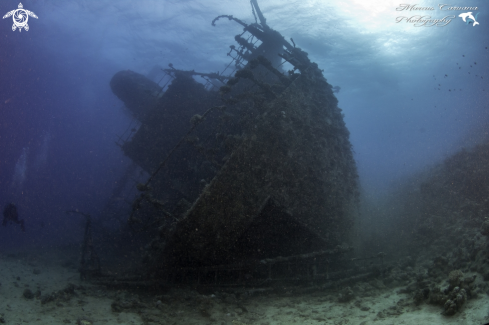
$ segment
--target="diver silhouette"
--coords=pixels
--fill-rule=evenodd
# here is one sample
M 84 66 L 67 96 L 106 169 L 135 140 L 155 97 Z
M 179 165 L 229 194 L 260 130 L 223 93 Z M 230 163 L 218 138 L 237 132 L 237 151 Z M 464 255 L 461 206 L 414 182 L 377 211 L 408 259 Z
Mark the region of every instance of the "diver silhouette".
M 19 220 L 18 215 L 17 208 L 14 203 L 9 203 L 4 209 L 3 214 L 4 218 L 2 224 L 3 226 L 7 226 L 7 222 L 18 224 L 20 224 L 21 228 L 22 231 L 25 232 L 24 220 Z

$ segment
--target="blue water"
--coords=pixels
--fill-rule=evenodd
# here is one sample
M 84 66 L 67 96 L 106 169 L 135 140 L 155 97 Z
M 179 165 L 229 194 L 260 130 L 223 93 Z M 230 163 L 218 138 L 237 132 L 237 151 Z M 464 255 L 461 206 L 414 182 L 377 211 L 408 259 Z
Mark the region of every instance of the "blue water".
M 16 202 L 30 235 L 24 237 L 16 227 L 0 228 L 0 244 L 7 246 L 39 242 L 43 245 L 53 241 L 79 241 L 82 235 L 82 216 L 64 211 L 78 209 L 96 217 L 100 214 L 116 183 L 130 163 L 115 143 L 133 122 L 123 107 L 123 103 L 110 91 L 109 80 L 117 72 L 126 68 L 145 75 L 157 64 L 165 67 L 171 62 L 176 68 L 206 72 L 222 71 L 230 61 L 226 54 L 234 43 L 233 36 L 242 32 L 238 24 L 222 19 L 213 27 L 210 22 L 219 14 L 230 14 L 249 23 L 254 21 L 248 1 L 213 0 L 199 1 L 62 1 L 41 0 L 23 2 L 24 8 L 35 13 L 39 18 L 28 17 L 29 30 L 12 31 L 12 17 L 0 20 L 0 203 Z M 398 4 L 390 1 L 287 1 L 270 0 L 259 2 L 268 24 L 309 53 L 310 60 L 318 64 L 330 84 L 342 87 L 337 96 L 350 132 L 362 188 L 368 195 L 379 196 L 406 177 L 436 163 L 462 147 L 474 144 L 487 136 L 489 81 L 489 36 L 487 24 L 489 5 L 482 1 L 464 1 L 464 6 L 479 6 L 478 25 L 467 24 L 457 17 L 462 11 L 441 11 L 435 1 L 421 1 L 417 7 L 433 6 L 434 10 L 420 13 L 439 19 L 454 13 L 455 17 L 447 26 L 415 27 L 413 23 L 396 22 L 396 17 L 418 15 L 420 11 L 397 11 Z M 0 3 L 2 15 L 18 7 L 18 1 L 5 0 Z

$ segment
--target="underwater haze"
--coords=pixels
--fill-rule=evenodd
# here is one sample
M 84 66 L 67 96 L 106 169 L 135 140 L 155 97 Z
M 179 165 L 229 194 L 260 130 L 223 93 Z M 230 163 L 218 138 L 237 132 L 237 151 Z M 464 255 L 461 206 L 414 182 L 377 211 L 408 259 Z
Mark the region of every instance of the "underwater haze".
M 214 28 L 210 23 L 217 14 L 229 14 L 248 22 L 254 22 L 247 1 L 51 1 L 41 0 L 22 3 L 40 18 L 29 18 L 30 31 L 12 33 L 10 19 L 1 20 L 1 78 L 0 108 L 2 113 L 1 144 L 1 179 L 3 201 L 13 200 L 21 203 L 24 216 L 32 220 L 58 223 L 62 210 L 80 208 L 97 214 L 128 161 L 114 144 L 131 122 L 121 108 L 121 102 L 110 92 L 109 81 L 116 71 L 127 69 L 146 75 L 156 63 L 164 67 L 170 62 L 180 69 L 207 72 L 223 71 L 229 60 L 226 56 L 233 35 L 240 33 L 240 26 L 221 20 Z M 342 87 L 337 97 L 345 116 L 363 188 L 371 195 L 385 192 L 393 183 L 446 157 L 461 147 L 476 143 L 486 136 L 488 85 L 488 26 L 465 24 L 460 17 L 443 27 L 415 27 L 413 23 L 395 22 L 396 17 L 406 15 L 395 1 L 268 1 L 259 4 L 268 17 L 268 24 L 301 47 L 319 66 L 330 84 Z M 2 13 L 18 7 L 17 1 L 2 1 Z M 463 5 L 484 7 L 484 1 L 468 1 Z M 423 1 L 417 7 L 438 6 L 435 1 Z M 440 18 L 449 13 L 438 10 L 431 15 Z M 486 14 L 482 8 L 478 19 L 483 21 Z
M 0 133 L 1 162 L 0 168 L 1 196 L 3 202 L 14 201 L 19 205 L 29 228 L 38 228 L 41 223 L 55 228 L 79 223 L 76 216 L 67 216 L 63 211 L 79 209 L 97 216 L 121 174 L 130 163 L 115 143 L 131 124 L 131 118 L 123 111 L 121 101 L 110 91 L 109 81 L 117 71 L 128 69 L 146 75 L 156 64 L 166 67 L 169 62 L 179 69 L 207 72 L 223 71 L 230 59 L 226 57 L 233 35 L 240 33 L 240 26 L 223 20 L 214 27 L 210 23 L 218 14 L 229 14 L 248 22 L 254 21 L 247 1 L 56 1 L 41 0 L 24 2 L 24 6 L 40 18 L 29 18 L 30 31 L 12 32 L 10 18 L 1 20 L 0 59 L 0 107 L 2 122 Z M 341 87 L 337 97 L 350 133 L 362 188 L 368 196 L 378 196 L 406 177 L 438 162 L 462 147 L 476 144 L 487 136 L 489 39 L 484 1 L 467 1 L 464 6 L 480 6 L 480 25 L 474 26 L 458 17 L 445 26 L 416 27 L 414 23 L 396 22 L 396 17 L 409 15 L 394 1 L 268 1 L 260 3 L 269 25 L 295 41 L 319 66 L 330 84 Z M 436 11 L 427 13 L 438 19 L 453 12 L 439 10 L 435 1 L 423 1 L 418 7 L 434 6 Z M 5 13 L 18 7 L 17 1 L 2 1 L 0 9 Z M 13 234 L 2 229 L 2 241 Z
M 180 69 L 207 72 L 223 71 L 229 60 L 226 56 L 233 35 L 240 33 L 240 26 L 221 20 L 214 28 L 210 23 L 217 14 L 229 14 L 248 22 L 254 21 L 247 1 L 43 1 L 25 1 L 24 6 L 40 18 L 29 18 L 30 31 L 11 32 L 12 19 L 1 20 L 1 99 L 2 127 L 0 131 L 2 200 L 18 202 L 31 228 L 41 223 L 58 225 L 64 222 L 76 223 L 76 217 L 63 215 L 63 211 L 78 208 L 97 215 L 121 173 L 129 162 L 114 143 L 130 124 L 130 119 L 121 108 L 122 104 L 110 90 L 109 81 L 116 71 L 127 69 L 146 75 L 157 63 L 165 68 L 169 62 Z M 396 17 L 408 15 L 395 1 L 269 1 L 259 3 L 268 18 L 268 24 L 301 47 L 319 66 L 330 84 L 342 87 L 337 97 L 350 133 L 362 187 L 368 195 L 377 196 L 405 177 L 439 161 L 463 146 L 473 145 L 487 136 L 488 66 L 488 28 L 483 22 L 487 14 L 481 8 L 478 27 L 464 23 L 460 17 L 443 27 L 414 27 L 415 23 L 396 22 Z M 5 13 L 18 7 L 17 1 L 3 1 L 0 9 Z M 483 1 L 468 1 L 463 5 L 484 7 Z M 435 1 L 423 1 L 417 7 L 438 6 Z M 451 13 L 437 10 L 432 15 L 439 18 Z

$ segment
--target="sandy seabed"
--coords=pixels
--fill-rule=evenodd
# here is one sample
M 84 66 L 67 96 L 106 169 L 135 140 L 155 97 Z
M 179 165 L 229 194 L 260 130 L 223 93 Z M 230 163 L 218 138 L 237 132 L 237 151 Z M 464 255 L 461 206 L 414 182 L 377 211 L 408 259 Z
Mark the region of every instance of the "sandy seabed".
M 207 324 L 230 325 L 255 324 L 264 325 L 287 324 L 332 324 L 336 325 L 353 324 L 363 325 L 376 324 L 478 324 L 489 322 L 489 296 L 485 294 L 468 300 L 460 312 L 453 316 L 443 316 L 441 307 L 424 303 L 417 307 L 413 302 L 412 295 L 400 293 L 400 288 L 381 288 L 368 294 L 359 295 L 347 302 L 339 303 L 337 292 L 314 292 L 306 294 L 273 294 L 241 297 L 228 293 L 220 293 L 205 295 L 186 289 L 176 289 L 161 294 L 109 289 L 102 286 L 95 286 L 85 281 L 81 281 L 77 269 L 77 259 L 69 252 L 60 249 L 36 253 L 30 252 L 0 253 L 0 323 L 9 324 L 84 324 Z

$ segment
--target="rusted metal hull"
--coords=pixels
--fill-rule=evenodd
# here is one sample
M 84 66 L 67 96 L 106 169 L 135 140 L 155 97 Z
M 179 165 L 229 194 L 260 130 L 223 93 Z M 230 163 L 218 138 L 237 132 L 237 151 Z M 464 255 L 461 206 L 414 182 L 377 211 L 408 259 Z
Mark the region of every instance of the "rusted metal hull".
M 207 186 L 177 226 L 165 249 L 166 260 L 171 265 L 208 265 L 233 262 L 240 259 L 266 257 L 268 251 L 280 252 L 280 249 L 264 246 L 255 253 L 245 248 L 260 238 L 262 232 L 271 232 L 270 227 L 281 227 L 283 241 L 288 237 L 296 245 L 293 250 L 285 253 L 295 254 L 309 252 L 320 246 L 327 247 L 338 243 L 348 231 L 351 223 L 347 210 L 356 190 L 356 171 L 350 148 L 347 131 L 335 98 L 319 70 L 312 68 L 299 77 L 277 98 L 264 104 L 254 126 L 214 178 Z M 267 218 L 263 211 L 270 199 L 283 216 L 273 222 L 260 221 Z M 251 227 L 255 227 L 254 232 L 244 236 Z

